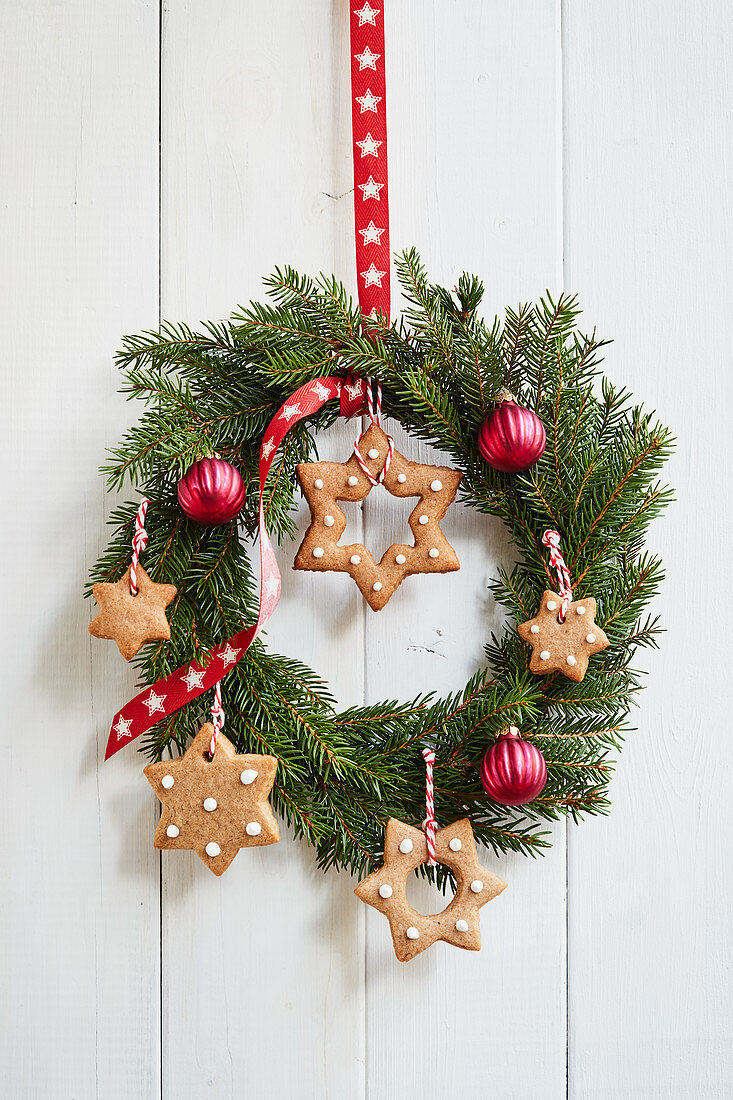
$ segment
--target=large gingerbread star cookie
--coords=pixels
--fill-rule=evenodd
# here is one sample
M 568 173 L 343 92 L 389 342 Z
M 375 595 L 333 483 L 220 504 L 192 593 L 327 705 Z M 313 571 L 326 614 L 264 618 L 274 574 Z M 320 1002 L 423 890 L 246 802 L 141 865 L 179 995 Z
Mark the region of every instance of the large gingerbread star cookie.
M 163 806 L 154 842 L 156 849 L 193 849 L 217 877 L 225 871 L 241 848 L 266 845 L 279 842 L 279 828 L 267 799 L 274 782 L 277 765 L 276 757 L 249 754 L 237 755 L 234 746 L 220 731 L 217 735 L 216 749 L 213 759 L 208 755 L 213 726 L 209 722 L 202 727 L 184 755 L 177 759 L 150 764 L 143 771 Z
M 406 883 L 409 876 L 417 867 L 428 860 L 427 844 L 424 832 L 395 819 L 390 819 L 386 824 L 383 866 L 361 882 L 354 891 L 361 900 L 383 913 L 389 921 L 395 953 L 399 961 L 409 961 L 439 940 L 467 950 L 480 950 L 481 943 L 479 913 L 480 908 L 504 890 L 508 884 L 479 863 L 470 819 L 465 818 L 437 831 L 435 841 L 436 861 L 453 869 L 456 879 L 456 892 L 444 912 L 424 916 L 410 905 L 406 896 Z
M 589 657 L 608 647 L 609 642 L 604 632 L 595 622 L 596 600 L 591 596 L 569 604 L 564 622 L 558 622 L 558 613 L 563 599 L 556 593 L 548 590 L 543 593 L 540 609 L 535 617 L 517 626 L 518 634 L 533 647 L 529 671 L 541 675 L 557 670 L 573 681 L 580 682 L 586 674 Z
M 92 589 L 94 597 L 99 607 L 99 612 L 89 625 L 89 633 L 100 639 L 115 640 L 122 655 L 128 661 L 134 657 L 143 645 L 150 641 L 170 639 L 170 627 L 165 614 L 165 609 L 175 597 L 177 590 L 174 585 L 154 583 L 139 563 L 137 569 L 137 594 L 133 596 L 130 590 L 130 569 L 115 583 L 95 583 Z
M 374 488 L 353 454 L 345 463 L 326 462 L 299 464 L 296 468 L 297 478 L 311 510 L 311 522 L 294 561 L 294 569 L 346 572 L 353 578 L 371 608 L 376 611 L 381 610 L 405 578 L 417 573 L 443 573 L 460 569 L 457 555 L 440 529 L 440 522 L 455 497 L 462 474 L 449 468 L 411 462 L 395 450 L 382 484 L 395 497 L 420 497 L 408 520 L 414 544 L 393 544 L 377 563 L 363 544 L 338 545 L 348 521 L 337 501 L 363 501 Z M 360 451 L 373 477 L 378 477 L 384 467 L 388 452 L 389 439 L 379 426 L 372 424 L 359 442 Z

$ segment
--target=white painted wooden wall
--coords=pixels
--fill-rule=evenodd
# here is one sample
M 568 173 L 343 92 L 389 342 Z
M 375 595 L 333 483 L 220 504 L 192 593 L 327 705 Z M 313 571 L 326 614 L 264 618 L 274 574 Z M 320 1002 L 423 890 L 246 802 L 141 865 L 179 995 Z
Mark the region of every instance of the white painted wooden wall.
M 0 6 L 0 215 L 5 533 L 2 649 L 4 711 L 0 813 L 0 1095 L 8 1100 L 197 1100 L 202 1097 L 405 1100 L 482 1095 L 507 1100 L 710 1100 L 733 1095 L 731 1028 L 731 691 L 723 682 L 720 616 L 730 616 L 730 361 L 733 8 L 724 0 L 386 0 L 393 244 L 420 246 L 433 276 L 449 284 L 463 268 L 482 274 L 492 310 L 563 287 L 581 291 L 588 325 L 614 337 L 606 368 L 674 427 L 681 441 L 669 473 L 679 500 L 652 535 L 669 575 L 657 607 L 668 629 L 661 652 L 644 656 L 650 682 L 617 776 L 611 817 L 554 831 L 556 845 L 545 859 L 486 858 L 511 888 L 483 911 L 484 948 L 478 956 L 438 946 L 407 966 L 394 962 L 386 923 L 354 899 L 349 877 L 319 874 L 307 849 L 287 836 L 278 847 L 242 854 L 220 881 L 188 854 L 157 855 L 151 843 L 158 810 L 134 748 L 102 763 L 109 718 L 135 685 L 114 648 L 89 639 L 81 585 L 105 538 L 106 498 L 96 466 L 135 412 L 117 396 L 112 356 L 123 334 L 155 326 L 159 316 L 196 323 L 260 294 L 259 277 L 278 263 L 335 272 L 353 287 L 347 0 L 5 0 Z M 344 703 L 460 687 L 481 659 L 481 642 L 496 619 L 484 585 L 509 551 L 498 524 L 455 510 L 447 527 L 464 565 L 459 575 L 408 581 L 379 617 L 368 613 L 346 579 L 290 574 L 271 640 L 328 675 Z M 365 539 L 379 545 L 397 528 L 389 510 L 370 498 L 362 517 Z M 343 454 L 352 436 L 348 428 L 323 443 L 326 456 Z

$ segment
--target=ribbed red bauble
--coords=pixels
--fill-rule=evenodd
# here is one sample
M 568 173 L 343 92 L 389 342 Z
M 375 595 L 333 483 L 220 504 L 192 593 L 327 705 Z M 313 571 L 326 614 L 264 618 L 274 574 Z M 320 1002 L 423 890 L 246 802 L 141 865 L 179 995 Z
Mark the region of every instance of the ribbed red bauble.
M 238 470 L 227 461 L 215 457 L 201 459 L 193 464 L 178 483 L 178 497 L 181 508 L 187 516 L 199 523 L 209 525 L 221 525 L 233 519 L 241 510 L 246 494 L 244 482 Z
M 508 806 L 525 804 L 536 798 L 546 785 L 547 771 L 543 755 L 534 745 L 520 737 L 518 727 L 511 727 L 500 733 L 494 745 L 487 750 L 481 765 L 481 781 L 488 795 L 495 801 Z
M 498 406 L 488 417 L 479 430 L 478 447 L 484 459 L 493 468 L 504 473 L 516 473 L 527 469 L 539 460 L 545 449 L 546 443 L 545 427 L 539 417 L 532 410 L 518 405 L 509 391 L 503 390 L 497 396 Z

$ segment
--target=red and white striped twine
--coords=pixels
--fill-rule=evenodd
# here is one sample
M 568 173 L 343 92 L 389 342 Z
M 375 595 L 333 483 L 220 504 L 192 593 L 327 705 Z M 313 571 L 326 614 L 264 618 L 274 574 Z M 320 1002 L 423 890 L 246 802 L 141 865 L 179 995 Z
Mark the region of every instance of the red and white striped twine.
M 437 829 L 437 822 L 434 815 L 434 795 L 433 766 L 435 762 L 435 751 L 426 748 L 422 750 L 426 766 L 426 816 L 423 827 L 426 837 L 428 856 L 428 866 L 436 866 L 436 857 L 435 840 Z
M 394 442 L 391 436 L 387 434 L 388 446 L 388 452 L 383 467 L 375 479 L 360 452 L 359 445 L 365 433 L 364 432 L 354 444 L 354 453 L 360 467 L 370 482 L 374 486 L 383 482 L 390 467 L 394 451 Z M 379 428 L 380 424 L 382 402 L 382 387 L 380 382 L 376 382 L 376 407 L 373 394 L 371 381 L 367 379 L 365 387 L 368 414 L 371 424 L 376 424 Z
M 225 715 L 222 704 L 221 681 L 218 681 L 214 688 L 214 698 L 211 708 L 211 712 L 213 728 L 213 733 L 210 740 L 209 751 L 209 755 L 213 759 L 216 749 L 218 733 L 223 729 L 225 722 Z
M 548 528 L 542 536 L 542 543 L 549 548 L 550 565 L 556 570 L 558 578 L 558 593 L 561 597 L 562 601 L 558 618 L 559 622 L 564 622 L 569 604 L 572 599 L 571 579 L 568 568 L 560 550 L 560 534 L 556 531 Z
M 136 596 L 138 592 L 137 581 L 137 566 L 141 552 L 145 549 L 148 539 L 148 534 L 144 526 L 147 509 L 150 503 L 149 499 L 143 499 L 140 504 L 135 519 L 135 528 L 132 543 L 132 556 L 130 570 L 130 592 L 132 596 Z

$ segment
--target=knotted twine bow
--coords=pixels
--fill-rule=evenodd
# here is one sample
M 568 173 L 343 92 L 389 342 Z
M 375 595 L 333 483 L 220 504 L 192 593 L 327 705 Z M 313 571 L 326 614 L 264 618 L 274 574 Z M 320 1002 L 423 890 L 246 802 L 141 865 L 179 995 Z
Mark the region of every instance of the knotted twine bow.
M 146 513 L 150 503 L 149 499 L 143 499 L 140 504 L 135 519 L 135 527 L 132 542 L 132 554 L 130 570 L 130 594 L 136 596 L 138 592 L 137 581 L 137 567 L 140 555 L 147 545 L 148 539 L 148 534 L 144 526 Z
M 437 829 L 437 823 L 434 813 L 434 792 L 433 769 L 435 761 L 435 754 L 433 750 L 425 748 L 422 753 L 426 766 L 426 816 L 423 827 L 426 837 L 428 856 L 428 866 L 436 866 L 436 855 L 435 840 Z
M 558 617 L 559 622 L 564 622 L 569 604 L 572 599 L 571 579 L 568 568 L 560 550 L 560 536 L 558 532 L 552 529 L 547 529 L 542 536 L 542 544 L 549 548 L 550 565 L 556 570 L 558 578 L 558 593 L 561 597 L 562 602 Z

